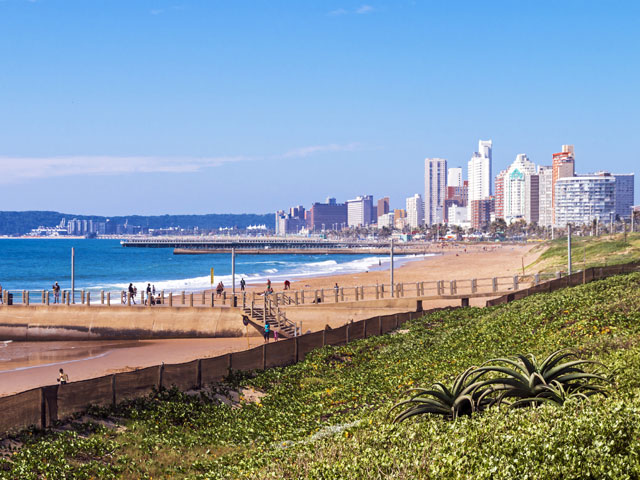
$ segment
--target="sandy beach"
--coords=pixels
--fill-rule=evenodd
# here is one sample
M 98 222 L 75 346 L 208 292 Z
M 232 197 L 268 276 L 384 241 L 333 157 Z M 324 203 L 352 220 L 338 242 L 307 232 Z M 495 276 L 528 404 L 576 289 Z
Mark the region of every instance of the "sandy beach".
M 36 387 L 55 383 L 58 369 L 62 366 L 73 381 L 86 379 L 123 371 L 165 363 L 179 363 L 245 349 L 262 343 L 262 339 L 256 336 L 248 338 L 180 339 L 165 340 L 92 342 L 32 342 L 28 345 L 12 344 L 0 347 L 6 352 L 0 352 L 0 371 L 0 397 Z M 480 278 L 511 275 L 522 272 L 522 265 L 528 265 L 539 256 L 530 252 L 532 245 L 461 245 L 455 246 L 448 245 L 433 256 L 407 262 L 395 270 L 395 282 L 409 282 Z M 336 283 L 343 287 L 389 282 L 389 270 L 374 270 L 369 272 L 308 278 L 291 282 L 291 289 L 331 289 Z M 438 300 L 423 303 L 424 309 L 457 304 L 458 301 Z M 486 298 L 471 300 L 473 306 L 484 306 Z M 264 290 L 266 285 L 248 285 L 248 290 Z M 282 291 L 283 284 L 272 284 L 276 291 Z M 11 359 L 6 359 L 9 348 L 12 352 Z

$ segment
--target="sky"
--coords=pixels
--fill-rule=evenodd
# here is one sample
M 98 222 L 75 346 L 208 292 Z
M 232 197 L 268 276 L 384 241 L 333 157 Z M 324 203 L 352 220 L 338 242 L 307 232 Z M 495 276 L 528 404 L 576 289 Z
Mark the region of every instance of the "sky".
M 548 165 L 562 144 L 575 144 L 577 172 L 586 173 L 604 169 L 617 173 L 640 173 L 640 1 L 464 1 L 230 0 L 0 0 L 0 210 L 50 210 L 95 215 L 230 213 L 266 213 L 300 204 L 307 206 L 331 196 L 343 201 L 365 194 L 391 197 L 391 208 L 404 208 L 405 198 L 424 191 L 424 157 L 446 157 L 449 166 L 466 166 L 480 139 L 492 139 L 494 176 L 523 152 L 536 164 Z M 636 179 L 636 204 L 640 203 L 640 179 Z

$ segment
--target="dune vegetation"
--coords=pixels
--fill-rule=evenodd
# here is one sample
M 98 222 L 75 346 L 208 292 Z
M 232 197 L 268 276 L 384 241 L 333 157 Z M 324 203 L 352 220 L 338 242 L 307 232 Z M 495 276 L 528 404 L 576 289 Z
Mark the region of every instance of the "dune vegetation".
M 385 478 L 406 479 L 455 478 L 504 479 L 639 478 L 640 470 L 640 272 L 531 297 L 497 307 L 458 309 L 433 313 L 405 324 L 397 332 L 315 351 L 299 364 L 246 375 L 231 374 L 226 384 L 192 395 L 169 391 L 108 410 L 94 409 L 90 414 L 53 432 L 25 432 L 13 439 L 16 451 L 0 461 L 0 478 L 183 478 L 206 479 L 241 478 Z M 569 349 L 579 358 L 600 362 L 608 368 L 584 363 L 580 367 L 606 377 L 606 395 L 568 396 L 561 402 L 534 402 L 521 408 L 512 408 L 506 403 L 455 417 L 425 413 L 394 423 L 398 410 L 391 410 L 414 387 L 428 388 L 438 381 L 449 386 L 457 376 L 494 358 L 513 358 L 519 354 L 532 354 L 541 361 L 558 349 Z M 220 403 L 241 391 L 237 402 Z M 487 378 L 498 378 L 502 373 L 493 370 Z
M 640 233 L 628 234 L 604 235 L 599 237 L 583 236 L 572 236 L 572 262 L 574 270 L 579 270 L 594 267 L 621 264 L 640 260 Z M 536 271 L 551 273 L 558 271 L 566 271 L 568 258 L 567 240 L 566 236 L 542 243 L 532 251 L 543 251 L 536 261 L 526 267 L 531 268 Z

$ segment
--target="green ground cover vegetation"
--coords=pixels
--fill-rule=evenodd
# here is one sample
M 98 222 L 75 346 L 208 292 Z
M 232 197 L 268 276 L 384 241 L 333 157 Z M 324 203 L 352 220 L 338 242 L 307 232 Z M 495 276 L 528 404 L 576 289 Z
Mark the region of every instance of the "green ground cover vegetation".
M 629 234 L 603 235 L 599 237 L 583 236 L 572 236 L 572 262 L 574 270 L 578 270 L 593 267 L 621 264 L 640 260 L 640 233 L 635 233 Z M 543 251 L 536 261 L 529 265 L 527 269 L 532 268 L 537 271 L 553 273 L 559 270 L 566 271 L 568 257 L 567 240 L 566 236 L 542 244 L 535 248 Z
M 299 364 L 230 378 L 227 388 L 249 385 L 266 393 L 259 403 L 247 403 L 235 408 L 220 404 L 206 395 L 191 396 L 171 391 L 107 411 L 93 411 L 116 419 L 125 429 L 118 430 L 93 424 L 76 424 L 71 431 L 50 433 L 26 432 L 17 439 L 26 444 L 8 459 L 0 460 L 0 478 L 183 478 L 206 479 L 239 478 L 312 478 L 316 479 L 391 478 L 397 479 L 434 478 L 519 479 L 640 478 L 640 272 L 484 309 L 468 308 L 434 313 L 408 323 L 394 333 L 315 351 Z M 492 358 L 531 353 L 541 360 L 560 348 L 572 348 L 582 358 L 606 363 L 614 380 L 607 396 L 597 395 L 586 400 L 568 399 L 562 406 L 542 405 L 536 408 L 510 409 L 505 405 L 450 421 L 436 415 L 421 415 L 394 424 L 391 409 L 411 387 L 428 387 L 439 381 L 449 386 L 457 375 Z

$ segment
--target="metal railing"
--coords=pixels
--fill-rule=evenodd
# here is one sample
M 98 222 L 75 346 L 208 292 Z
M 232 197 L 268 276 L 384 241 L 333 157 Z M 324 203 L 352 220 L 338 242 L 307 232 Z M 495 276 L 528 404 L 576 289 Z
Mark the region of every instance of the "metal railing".
M 411 282 L 385 283 L 366 285 L 314 289 L 288 290 L 270 293 L 242 292 L 233 296 L 224 291 L 220 294 L 209 291 L 186 292 L 159 292 L 149 295 L 144 291 L 132 295 L 127 290 L 117 291 L 76 290 L 73 294 L 69 289 L 60 290 L 58 296 L 51 290 L 3 290 L 1 298 L 2 305 L 54 305 L 79 306 L 174 307 L 238 307 L 245 309 L 250 303 L 252 313 L 256 304 L 256 297 L 263 296 L 267 307 L 262 309 L 265 313 L 277 315 L 279 311 L 283 315 L 282 309 L 290 306 L 353 302 L 387 299 L 461 296 L 486 296 L 493 293 L 498 294 L 535 285 L 546 279 L 562 276 L 559 272 L 554 274 L 519 275 L 485 278 Z

